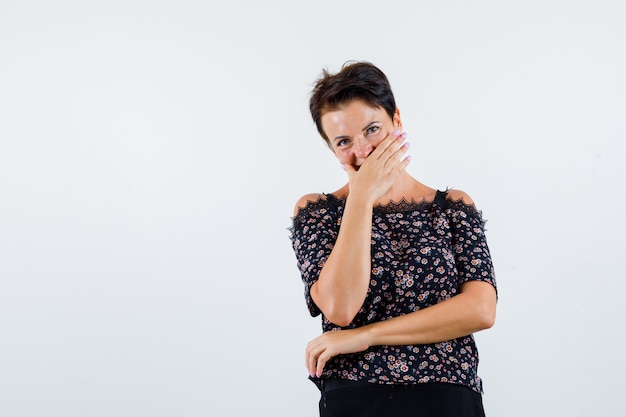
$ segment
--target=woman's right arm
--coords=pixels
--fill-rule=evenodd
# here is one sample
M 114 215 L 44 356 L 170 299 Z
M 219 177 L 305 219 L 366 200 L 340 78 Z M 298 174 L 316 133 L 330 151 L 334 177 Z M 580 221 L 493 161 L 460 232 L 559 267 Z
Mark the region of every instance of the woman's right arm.
M 403 145 L 405 137 L 395 133 L 382 142 L 363 163 L 358 171 L 349 165 L 345 167 L 349 177 L 349 190 L 339 231 L 333 248 L 310 291 L 312 299 L 328 320 L 339 326 L 346 326 L 350 324 L 364 303 L 370 283 L 371 271 L 371 245 L 372 213 L 375 202 L 387 192 L 399 174 L 409 164 L 409 159 L 401 159 L 407 147 Z M 306 195 L 297 203 L 296 212 L 307 203 L 308 199 Z
M 335 244 L 322 269 L 317 280 L 312 286 L 310 292 L 314 302 L 323 313 L 327 319 L 339 326 L 347 326 L 353 319 L 360 309 L 365 299 L 369 285 L 371 269 L 371 253 L 372 204 L 358 199 L 356 195 L 348 195 L 340 227 Z M 307 203 L 309 196 L 305 196 L 297 204 L 296 211 Z

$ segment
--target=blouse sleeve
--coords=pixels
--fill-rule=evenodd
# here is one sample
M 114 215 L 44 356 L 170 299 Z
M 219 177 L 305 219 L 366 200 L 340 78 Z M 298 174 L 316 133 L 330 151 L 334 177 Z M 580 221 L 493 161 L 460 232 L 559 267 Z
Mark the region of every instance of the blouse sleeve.
M 336 213 L 332 213 L 326 204 L 325 199 L 316 203 L 312 203 L 301 209 L 293 219 L 293 225 L 290 230 L 292 245 L 304 285 L 305 299 L 310 313 L 314 318 L 322 312 L 314 302 L 310 294 L 311 287 L 318 279 L 320 272 L 332 250 L 338 234 L 339 223 Z
M 486 239 L 482 213 L 472 205 L 467 205 L 461 201 L 448 201 L 448 215 L 452 237 L 452 244 L 459 276 L 459 284 L 472 280 L 488 282 L 496 288 L 495 272 Z

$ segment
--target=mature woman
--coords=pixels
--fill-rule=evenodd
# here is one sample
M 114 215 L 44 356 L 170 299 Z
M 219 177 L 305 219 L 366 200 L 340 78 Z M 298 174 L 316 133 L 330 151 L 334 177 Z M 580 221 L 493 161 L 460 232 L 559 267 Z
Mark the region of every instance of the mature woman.
M 402 130 L 402 120 L 387 78 L 378 68 L 367 62 L 347 63 L 336 75 L 325 71 L 314 87 L 310 101 L 310 111 L 319 132 L 347 173 L 348 182 L 334 193 L 305 195 L 296 203 L 291 239 L 304 284 L 307 305 L 313 317 L 322 314 L 323 333 L 306 346 L 306 364 L 311 378 L 321 390 L 320 416 L 484 416 L 482 404 L 482 382 L 477 373 L 478 355 L 472 333 L 492 327 L 495 319 L 496 301 L 495 277 L 480 212 L 466 193 L 459 190 L 438 191 L 417 181 L 405 169 L 409 163 L 407 135 Z

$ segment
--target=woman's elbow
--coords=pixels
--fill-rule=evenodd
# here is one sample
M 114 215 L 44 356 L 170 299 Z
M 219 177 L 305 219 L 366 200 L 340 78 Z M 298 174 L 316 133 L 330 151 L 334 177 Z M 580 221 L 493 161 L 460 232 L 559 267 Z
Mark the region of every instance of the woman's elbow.
M 494 326 L 496 318 L 496 304 L 490 300 L 486 300 L 479 304 L 476 314 L 477 325 L 480 330 L 488 329 Z
M 485 330 L 491 328 L 495 325 L 495 321 L 496 317 L 495 312 L 494 310 L 492 313 L 484 315 L 483 318 L 482 325 L 482 329 Z
M 325 303 L 320 300 L 315 300 L 315 297 L 312 297 L 322 312 L 325 318 L 335 325 L 342 327 L 348 326 L 354 319 L 358 313 L 358 309 L 355 310 L 350 308 L 343 303 Z
M 320 296 L 318 282 L 311 287 L 311 295 L 314 301 L 323 313 L 325 318 L 335 325 L 342 327 L 348 326 L 355 318 L 361 308 L 362 300 L 355 299 L 335 298 L 337 297 L 325 298 Z
M 477 331 L 488 329 L 494 326 L 496 317 L 496 311 L 497 295 L 494 287 L 487 283 L 476 281 L 469 281 L 463 285 L 462 292 L 468 296 L 469 308 L 473 324 Z
M 335 311 L 329 311 L 329 313 L 325 315 L 328 320 L 334 324 L 341 327 L 345 327 L 349 325 L 354 319 L 356 315 L 356 311 L 355 313 L 350 312 L 345 309 L 338 309 Z

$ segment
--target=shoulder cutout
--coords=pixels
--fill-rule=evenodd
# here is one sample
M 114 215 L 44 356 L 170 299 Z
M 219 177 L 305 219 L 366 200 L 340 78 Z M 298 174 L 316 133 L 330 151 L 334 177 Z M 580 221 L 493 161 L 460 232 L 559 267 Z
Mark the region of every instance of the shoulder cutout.
M 465 204 L 469 206 L 475 205 L 472 199 L 468 194 L 461 190 L 452 189 L 448 189 L 450 190 L 447 190 L 447 198 L 453 201 L 453 202 L 457 202 L 461 201 Z
M 300 210 L 300 209 L 304 208 L 308 205 L 307 204 L 316 202 L 323 198 L 323 194 L 315 193 L 310 193 L 312 194 L 307 194 L 301 197 L 297 202 L 294 208 L 294 216 L 295 218 Z

